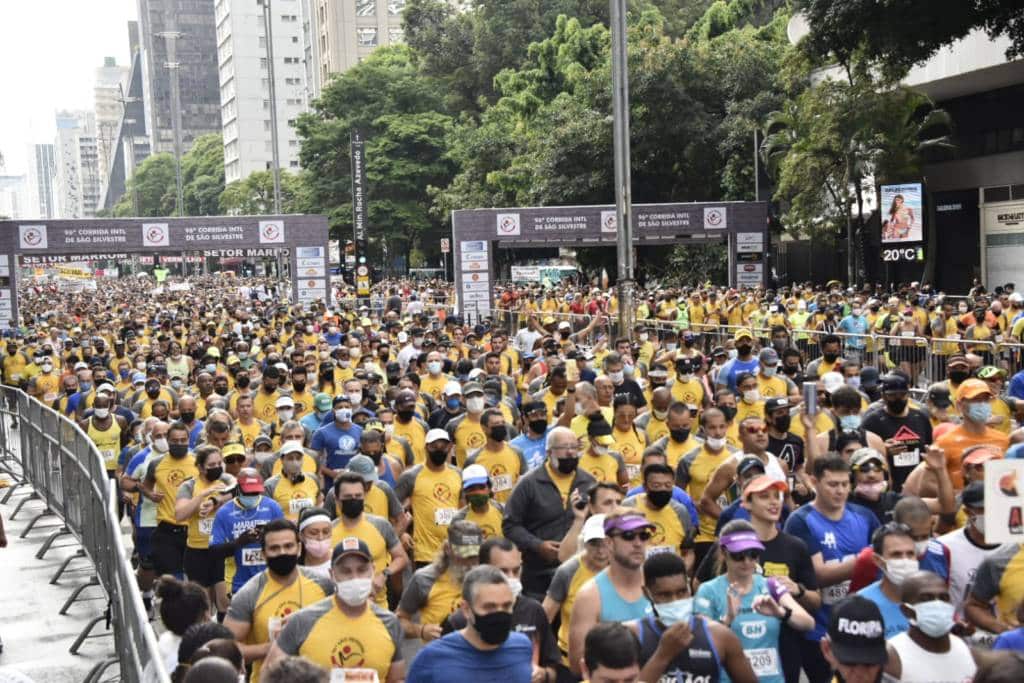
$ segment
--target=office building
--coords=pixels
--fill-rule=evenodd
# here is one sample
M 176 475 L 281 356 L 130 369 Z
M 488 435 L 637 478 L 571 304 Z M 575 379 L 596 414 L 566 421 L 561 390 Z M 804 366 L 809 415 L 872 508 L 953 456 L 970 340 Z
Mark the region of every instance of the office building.
M 294 127 L 296 117 L 307 109 L 306 71 L 303 61 L 303 26 L 300 0 L 269 0 L 273 59 L 273 69 L 269 68 L 263 3 L 256 0 L 249 2 L 217 0 L 215 10 L 223 140 L 226 184 L 246 178 L 255 171 L 264 171 L 272 168 L 271 72 L 274 80 L 279 160 L 281 170 L 298 170 L 299 143 Z
M 99 201 L 100 183 L 95 116 L 91 111 L 61 111 L 56 113 L 55 168 L 55 186 L 57 218 L 86 218 L 95 216 Z
M 22 218 L 34 218 L 34 211 L 31 207 L 28 197 L 26 175 L 0 175 L 0 217 L 13 219 Z
M 130 67 L 117 65 L 115 57 L 106 57 L 103 66 L 96 69 L 94 92 L 99 174 L 104 181 L 108 177 L 112 159 L 115 153 L 117 132 L 123 112 L 122 99 L 126 96 Z
M 172 93 L 172 69 L 177 72 L 180 106 L 182 154 L 187 152 L 195 138 L 208 133 L 221 133 L 221 128 L 214 4 L 212 0 L 138 0 L 139 40 L 141 51 L 145 128 L 148 133 L 153 153 L 174 152 L 174 123 Z
M 54 145 L 42 143 L 29 145 L 28 162 L 27 187 L 29 208 L 32 213 L 29 217 L 34 218 L 47 219 L 56 217 L 56 208 L 54 202 L 54 188 L 56 167 Z

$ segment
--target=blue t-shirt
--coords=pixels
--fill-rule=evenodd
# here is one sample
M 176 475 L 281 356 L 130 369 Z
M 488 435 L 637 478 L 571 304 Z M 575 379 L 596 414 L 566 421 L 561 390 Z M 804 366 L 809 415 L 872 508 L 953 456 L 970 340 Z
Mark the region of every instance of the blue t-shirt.
M 123 470 L 127 474 L 131 475 L 142 465 L 151 452 L 151 448 L 147 446 L 136 453 Z M 141 512 L 144 504 L 149 501 L 140 495 L 139 504 L 134 506 L 132 517 L 133 524 L 137 528 L 141 528 Z
M 472 646 L 461 633 L 456 631 L 426 645 L 413 659 L 405 679 L 407 683 L 451 683 L 455 681 L 500 681 L 504 683 L 529 683 L 532 675 L 532 645 L 530 639 L 522 633 L 512 632 L 506 642 L 495 650 L 481 651 Z
M 837 326 L 838 331 L 855 335 L 861 335 L 866 333 L 868 328 L 868 323 L 866 317 L 862 316 L 856 317 L 851 315 L 842 319 Z M 858 336 L 847 338 L 846 343 L 847 347 L 859 349 L 864 348 L 865 344 L 864 337 Z
M 997 637 L 992 646 L 993 650 L 1009 650 L 1024 651 L 1024 626 L 1016 629 L 1002 633 Z
M 232 542 L 248 530 L 284 516 L 282 509 L 274 500 L 262 495 L 257 505 L 254 509 L 243 508 L 236 499 L 222 506 L 215 514 L 210 542 L 211 546 Z M 236 569 L 232 584 L 232 592 L 236 594 L 248 580 L 265 569 L 266 565 L 260 542 L 256 542 L 239 547 L 234 554 Z
M 328 411 L 321 415 L 315 412 L 309 413 L 301 418 L 300 423 L 305 429 L 311 433 L 314 433 L 323 425 L 324 421 L 331 413 Z
M 346 467 L 350 458 L 357 454 L 362 431 L 361 427 L 353 423 L 347 428 L 340 427 L 334 420 L 319 428 L 313 435 L 311 441 L 311 448 L 316 451 L 325 453 L 325 467 L 336 470 Z
M 824 516 L 811 504 L 800 507 L 790 515 L 783 530 L 805 541 L 811 556 L 820 553 L 825 563 L 839 563 L 854 557 L 864 548 L 868 546 L 872 535 L 879 525 L 877 517 L 868 509 L 853 503 L 847 503 L 840 521 L 834 521 Z M 816 626 L 804 634 L 806 639 L 818 641 L 826 634 L 832 605 L 842 600 L 848 594 L 850 580 L 822 588 L 822 605 L 814 614 Z
M 189 434 L 189 446 L 190 450 L 194 450 L 199 441 L 200 436 L 204 427 L 204 422 L 197 419 L 194 426 Z
M 699 516 L 698 511 L 692 499 L 686 491 L 677 486 L 673 486 L 673 492 L 672 499 L 682 505 L 687 509 L 695 528 L 699 525 Z M 645 493 L 645 488 L 641 485 L 633 488 L 628 491 L 626 495 L 627 498 L 637 495 Z
M 737 392 L 736 377 L 740 374 L 747 372 L 757 374 L 759 367 L 759 360 L 755 357 L 748 361 L 743 361 L 738 358 L 735 358 L 726 362 L 717 375 L 716 383 L 722 385 L 726 386 L 735 393 Z
M 545 445 L 547 429 L 544 434 L 537 438 L 530 438 L 526 432 L 522 433 L 511 441 L 510 445 L 521 451 L 530 469 L 534 469 L 544 464 L 546 457 Z
M 857 594 L 876 604 L 879 608 L 882 616 L 885 629 L 885 636 L 887 640 L 909 629 L 909 624 L 900 609 L 899 604 L 892 601 L 882 592 L 881 579 L 860 590 Z

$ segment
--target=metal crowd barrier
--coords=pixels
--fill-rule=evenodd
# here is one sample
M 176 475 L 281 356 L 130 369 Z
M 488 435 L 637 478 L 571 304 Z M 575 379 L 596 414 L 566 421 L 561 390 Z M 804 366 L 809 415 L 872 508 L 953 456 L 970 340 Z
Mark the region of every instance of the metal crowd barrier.
M 88 587 L 100 586 L 108 603 L 104 613 L 89 622 L 69 649 L 75 655 L 86 639 L 107 634 L 92 634 L 93 629 L 102 621 L 114 636 L 115 656 L 98 663 L 88 674 L 84 683 L 97 683 L 112 666 L 119 669 L 119 680 L 129 683 L 142 683 L 144 670 L 149 669 L 148 681 L 169 682 L 152 628 L 149 622 L 123 540 L 117 513 L 118 492 L 115 481 L 109 478 L 100 454 L 93 443 L 78 425 L 15 388 L 2 386 L 3 404 L 0 408 L 0 468 L 13 481 L 1 502 L 6 503 L 14 495 L 24 495 L 10 516 L 15 518 L 29 501 L 41 501 L 45 508 L 31 520 L 20 536 L 24 539 L 42 518 L 56 516 L 62 525 L 47 537 L 35 556 L 41 560 L 57 538 L 70 534 L 80 546 L 80 550 L 64 561 L 49 583 L 56 584 L 71 562 L 81 556 L 91 561 L 95 574 L 75 588 L 59 612 L 63 616 Z

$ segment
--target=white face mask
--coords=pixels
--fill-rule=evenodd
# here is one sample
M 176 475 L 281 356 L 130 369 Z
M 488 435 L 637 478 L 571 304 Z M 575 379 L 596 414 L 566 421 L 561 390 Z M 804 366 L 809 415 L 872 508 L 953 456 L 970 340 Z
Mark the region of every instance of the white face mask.
M 352 607 L 357 607 L 364 604 L 369 597 L 372 591 L 372 578 L 355 578 L 336 582 L 336 593 L 339 599 L 346 604 Z
M 152 446 L 153 450 L 159 453 L 164 453 L 168 452 L 169 448 L 168 442 L 165 436 L 152 440 Z
M 906 578 L 919 570 L 919 561 L 915 558 L 913 559 L 891 559 L 885 561 L 885 566 L 884 573 L 887 579 L 896 586 L 901 586 Z
M 596 444 L 591 447 L 595 455 L 600 457 L 609 454 L 609 447 L 597 445 Z
M 101 420 L 106 419 L 110 414 L 108 408 L 95 408 L 93 412 L 95 417 Z
M 709 437 L 705 439 L 705 443 L 709 449 L 716 452 L 720 450 L 725 447 L 726 443 L 726 438 L 719 438 Z
M 646 333 L 641 333 L 639 336 L 639 341 L 644 342 L 648 341 L 649 335 Z
M 339 408 L 334 411 L 334 415 L 336 420 L 341 423 L 346 423 L 351 421 L 352 416 L 352 412 L 353 412 L 351 408 Z
M 428 373 L 435 376 L 440 374 L 442 367 L 442 363 L 438 361 L 431 361 L 427 363 Z
M 281 422 L 285 422 L 291 420 L 294 414 L 294 410 L 279 410 L 278 415 Z
M 693 379 L 693 375 L 690 373 L 683 374 L 678 374 L 678 380 L 682 383 L 688 383 Z
M 584 405 L 580 402 L 576 402 L 574 410 L 575 410 L 575 414 L 579 415 L 583 415 L 585 411 Z
M 777 372 L 777 366 L 762 366 L 761 370 L 763 375 L 767 378 L 771 378 L 775 376 Z
M 362 403 L 362 392 L 352 392 L 348 394 L 348 396 L 350 401 L 353 405 L 357 405 Z
M 621 371 L 611 372 L 607 373 L 610 380 L 616 385 L 620 384 L 624 379 L 624 372 L 620 370 Z
M 466 399 L 466 407 L 468 412 L 475 413 L 480 413 L 484 410 L 485 402 L 483 397 L 478 396 L 474 396 Z
M 743 401 L 749 404 L 753 404 L 757 403 L 760 399 L 760 395 L 759 390 L 755 389 L 743 391 Z
M 652 409 L 652 413 L 655 419 L 661 421 L 665 421 L 668 414 L 668 410 L 662 410 Z
M 510 587 L 513 593 L 514 598 L 518 598 L 522 591 L 522 583 L 520 579 L 516 578 L 507 578 Z

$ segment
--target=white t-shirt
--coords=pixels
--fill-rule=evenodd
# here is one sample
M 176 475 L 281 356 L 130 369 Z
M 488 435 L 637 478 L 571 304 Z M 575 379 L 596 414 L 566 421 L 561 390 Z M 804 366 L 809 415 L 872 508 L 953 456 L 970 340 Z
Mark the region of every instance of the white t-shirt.
M 950 565 L 949 570 L 949 587 L 951 602 L 956 608 L 956 614 L 961 617 L 963 613 L 963 604 L 972 586 L 977 569 L 985 557 L 996 552 L 1001 546 L 987 548 L 977 545 L 967 536 L 965 528 L 960 528 L 941 536 L 936 539 L 949 550 Z

